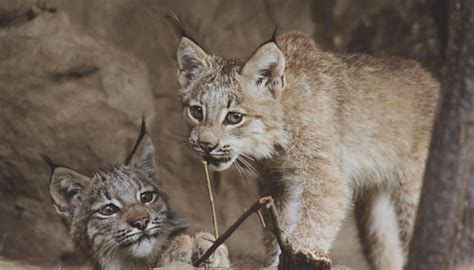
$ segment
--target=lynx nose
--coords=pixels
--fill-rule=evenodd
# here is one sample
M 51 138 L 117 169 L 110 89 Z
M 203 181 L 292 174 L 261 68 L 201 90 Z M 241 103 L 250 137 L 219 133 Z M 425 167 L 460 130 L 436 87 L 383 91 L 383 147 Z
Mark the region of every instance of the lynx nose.
M 130 222 L 130 225 L 141 230 L 145 230 L 145 229 L 149 223 L 150 220 L 148 216 L 144 217 L 142 217 L 133 221 Z
M 212 143 L 206 142 L 199 142 L 200 147 L 205 151 L 208 153 L 209 153 L 216 148 L 217 145 Z

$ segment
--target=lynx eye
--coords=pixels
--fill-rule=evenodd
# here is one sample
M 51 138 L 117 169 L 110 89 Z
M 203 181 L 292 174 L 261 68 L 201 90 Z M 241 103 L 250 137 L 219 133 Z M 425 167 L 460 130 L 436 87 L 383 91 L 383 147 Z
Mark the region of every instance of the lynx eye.
M 102 215 L 106 216 L 110 216 L 119 211 L 120 209 L 116 206 L 113 204 L 110 204 L 106 205 L 101 208 L 100 208 L 98 212 Z
M 203 119 L 203 110 L 201 106 L 192 106 L 189 108 L 189 112 L 192 117 L 197 120 L 200 121 Z
M 156 195 L 152 192 L 144 192 L 140 194 L 140 201 L 143 203 L 148 203 L 154 200 L 155 196 Z
M 236 112 L 229 112 L 226 116 L 225 120 L 225 124 L 235 125 L 240 123 L 243 119 L 244 118 L 244 114 Z

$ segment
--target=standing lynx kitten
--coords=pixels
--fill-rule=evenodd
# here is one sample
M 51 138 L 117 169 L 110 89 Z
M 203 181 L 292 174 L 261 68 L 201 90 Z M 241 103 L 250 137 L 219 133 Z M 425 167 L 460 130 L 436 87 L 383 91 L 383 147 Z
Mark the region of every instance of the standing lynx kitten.
M 101 170 L 96 172 L 90 177 L 81 174 L 66 167 L 54 165 L 50 183 L 50 192 L 57 212 L 70 222 L 70 229 L 75 245 L 91 258 L 96 269 L 146 269 L 156 266 L 166 265 L 177 261 L 189 264 L 207 249 L 215 238 L 207 233 L 199 233 L 193 237 L 184 233 L 186 227 L 183 220 L 177 217 L 169 208 L 166 194 L 164 194 L 158 179 L 154 161 L 155 149 L 151 140 L 146 133 L 143 121 L 141 132 L 133 151 L 127 158 L 124 164 L 116 166 L 109 170 Z M 215 253 L 208 265 L 215 267 L 229 267 L 227 247 L 222 246 Z
M 392 57 L 377 57 L 361 55 L 341 55 L 322 51 L 310 37 L 298 32 L 287 33 L 262 44 L 247 61 L 231 60 L 208 54 L 182 31 L 183 35 L 177 48 L 178 78 L 185 117 L 191 129 L 189 140 L 193 147 L 210 165 L 211 169 L 221 171 L 246 158 L 263 160 L 274 176 L 262 182 L 262 193 L 273 195 L 281 215 L 283 226 L 294 239 L 316 253 L 328 253 L 339 230 L 351 207 L 355 203 L 360 237 L 371 269 L 401 270 L 406 260 L 407 245 L 411 237 L 438 96 L 439 84 L 415 62 Z M 279 250 L 274 240 L 267 236 L 267 264 L 278 264 Z

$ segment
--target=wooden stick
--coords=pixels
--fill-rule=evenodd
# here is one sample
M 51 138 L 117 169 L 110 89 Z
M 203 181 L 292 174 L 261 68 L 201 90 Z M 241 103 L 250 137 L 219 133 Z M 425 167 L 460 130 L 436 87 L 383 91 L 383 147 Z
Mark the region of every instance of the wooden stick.
M 247 210 L 240 216 L 238 220 L 225 231 L 220 237 L 216 239 L 211 247 L 197 260 L 192 264 L 196 267 L 200 267 L 201 264 L 208 260 L 208 259 L 215 251 L 219 246 L 225 242 L 242 223 L 252 214 L 256 212 L 263 207 L 267 205 L 273 201 L 271 197 L 262 197 L 257 201 Z
M 211 256 L 220 245 L 224 243 L 243 222 L 252 214 L 258 212 L 261 208 L 265 207 L 269 213 L 272 224 L 272 231 L 276 238 L 279 246 L 282 251 L 279 258 L 280 262 L 277 269 L 296 269 L 327 270 L 331 270 L 332 266 L 331 260 L 325 255 L 311 252 L 294 241 L 289 241 L 289 237 L 281 227 L 278 214 L 272 198 L 270 197 L 262 197 L 240 216 L 238 220 L 222 234 L 204 254 L 192 264 L 196 267 L 198 267 L 203 263 Z
M 257 211 L 257 212 L 259 219 L 260 222 L 263 228 L 267 227 L 266 226 L 265 222 L 260 210 Z M 244 212 L 247 211 L 247 208 L 243 207 L 245 208 L 243 208 Z
M 258 210 L 257 213 L 263 228 L 267 227 L 266 226 L 266 224 L 264 219 L 262 215 L 260 210 Z
M 208 193 L 211 207 L 212 212 L 212 216 L 214 228 L 215 238 L 217 239 L 219 235 L 218 232 L 217 220 L 216 215 L 215 206 L 212 191 L 209 174 L 207 165 L 207 161 L 203 161 L 204 168 L 206 176 Z
M 272 224 L 272 230 L 276 238 L 282 252 L 287 249 L 286 240 L 287 242 L 287 237 L 283 230 L 282 229 L 279 220 L 279 216 L 275 206 L 272 198 L 269 203 L 266 206 L 270 213 L 270 217 Z

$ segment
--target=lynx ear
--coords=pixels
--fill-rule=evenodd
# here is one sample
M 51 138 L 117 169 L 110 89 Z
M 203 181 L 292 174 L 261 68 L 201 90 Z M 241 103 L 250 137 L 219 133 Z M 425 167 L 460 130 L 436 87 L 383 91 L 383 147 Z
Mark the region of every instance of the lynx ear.
M 142 119 L 141 130 L 134 147 L 132 151 L 126 159 L 125 164 L 132 166 L 142 171 L 144 174 L 153 179 L 156 179 L 157 176 L 155 164 L 155 148 L 153 143 L 151 139 L 148 135 L 146 129 L 145 119 Z
M 285 57 L 275 42 L 267 42 L 259 48 L 256 51 L 247 62 L 242 69 L 242 75 L 253 81 L 259 90 L 271 93 L 274 98 L 280 98 L 285 85 L 284 71 L 285 67 Z
M 177 58 L 179 70 L 178 71 L 178 79 L 180 86 L 184 88 L 188 86 L 193 83 L 202 76 L 208 67 L 207 60 L 208 56 L 204 50 L 198 45 L 193 41 L 187 37 L 183 36 L 180 41 L 178 45 L 177 52 Z
M 55 167 L 50 180 L 49 188 L 50 194 L 55 205 L 56 210 L 58 214 L 69 219 L 71 219 L 76 211 L 82 203 L 83 198 L 82 194 L 83 190 L 90 182 L 90 178 L 66 167 Z

